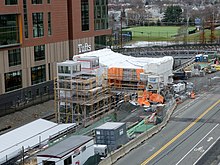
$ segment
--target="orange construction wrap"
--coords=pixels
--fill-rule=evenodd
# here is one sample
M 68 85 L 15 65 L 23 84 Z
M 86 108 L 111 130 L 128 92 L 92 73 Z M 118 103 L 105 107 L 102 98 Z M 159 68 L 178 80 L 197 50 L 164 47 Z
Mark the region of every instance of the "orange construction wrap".
M 139 105 L 142 105 L 143 103 L 143 98 L 141 97 L 139 97 L 137 102 L 138 102 Z
M 144 72 L 144 70 L 142 69 L 136 69 L 137 79 L 140 80 L 140 73 Z
M 123 68 L 109 68 L 108 71 L 108 77 L 109 79 L 113 79 L 122 80 L 123 78 Z
M 145 106 L 150 106 L 150 103 L 144 98 L 143 97 L 139 97 L 138 99 L 138 103 L 140 106 L 147 105 Z
M 143 104 L 147 106 L 150 106 L 150 103 L 148 101 L 144 101 Z
M 150 95 L 153 93 L 145 90 L 144 90 L 143 94 L 143 98 L 144 98 L 146 99 L 144 100 L 149 99 Z
M 152 93 L 154 94 L 150 95 L 150 101 L 156 102 L 159 103 L 163 103 L 164 101 L 163 95 L 162 97 L 160 94 Z

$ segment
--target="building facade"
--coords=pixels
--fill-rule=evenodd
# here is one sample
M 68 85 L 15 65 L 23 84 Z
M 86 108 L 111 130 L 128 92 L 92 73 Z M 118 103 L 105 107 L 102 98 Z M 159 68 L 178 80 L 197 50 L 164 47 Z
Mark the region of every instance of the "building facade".
M 53 81 L 56 76 L 56 63 L 70 59 L 75 55 L 105 47 L 107 36 L 111 34 L 111 30 L 108 29 L 107 0 L 22 0 L 2 0 L 0 3 L 0 100 L 0 116 L 14 110 L 10 108 L 19 108 L 22 102 L 26 102 L 33 99 L 53 93 Z

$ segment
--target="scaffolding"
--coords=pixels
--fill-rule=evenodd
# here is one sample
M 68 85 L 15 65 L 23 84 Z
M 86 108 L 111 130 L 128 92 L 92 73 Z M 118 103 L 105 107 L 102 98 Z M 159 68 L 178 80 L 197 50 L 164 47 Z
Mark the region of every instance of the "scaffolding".
M 58 123 L 75 123 L 79 125 L 87 126 L 98 120 L 108 114 L 114 112 L 117 100 L 116 95 L 112 93 L 107 81 L 103 73 L 99 69 L 98 58 L 94 57 L 89 58 L 78 58 L 79 61 L 68 61 L 62 62 L 57 64 L 57 77 L 54 82 L 55 103 L 55 113 L 56 119 Z
M 103 116 L 109 113 L 114 110 L 115 106 L 115 101 L 113 96 L 108 85 L 104 83 L 100 86 L 95 75 L 83 74 L 77 76 L 70 80 L 62 79 L 64 80 L 55 80 L 55 88 L 56 94 L 55 92 L 56 97 L 55 97 L 57 117 L 57 121 L 61 123 L 75 123 L 79 125 L 87 126 L 99 119 Z
M 110 68 L 108 72 L 108 80 L 109 86 L 110 86 L 112 90 L 117 91 L 121 91 L 126 93 L 132 93 L 142 90 L 144 90 L 146 85 L 146 82 L 140 80 L 140 73 L 144 72 L 143 71 L 143 69 L 138 69 L 120 68 Z

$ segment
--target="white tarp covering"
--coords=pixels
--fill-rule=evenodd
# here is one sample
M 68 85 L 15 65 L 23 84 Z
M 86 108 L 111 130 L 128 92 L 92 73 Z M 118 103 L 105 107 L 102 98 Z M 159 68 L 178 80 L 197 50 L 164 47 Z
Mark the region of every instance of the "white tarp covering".
M 167 56 L 160 58 L 139 57 L 137 57 L 127 56 L 113 51 L 109 49 L 101 49 L 103 50 L 99 50 L 86 53 L 74 56 L 73 59 L 74 60 L 81 57 L 90 56 L 95 56 L 99 57 L 99 59 L 100 65 L 104 66 L 108 68 L 118 68 L 137 69 L 144 69 L 144 72 L 147 73 L 158 75 L 163 75 L 164 77 L 164 83 L 166 84 L 168 81 L 168 76 L 172 74 L 173 62 L 174 60 L 172 56 Z
M 72 58 L 75 59 L 80 57 L 89 56 L 95 56 L 99 57 L 99 61 L 101 65 L 107 66 L 109 68 L 115 67 L 116 68 L 124 68 L 137 69 L 141 69 L 141 68 L 146 70 L 146 72 L 160 73 L 160 72 L 164 71 L 164 69 L 168 70 L 172 70 L 173 64 L 173 57 L 171 56 L 167 56 L 160 58 L 136 57 L 128 56 L 118 53 L 111 51 L 113 50 L 107 49 L 101 49 L 103 50 L 99 50 L 90 52 L 75 56 Z M 152 69 L 150 68 L 153 67 Z
M 43 119 L 39 119 L 30 123 L 11 131 L 0 136 L 0 164 L 6 161 L 6 159 L 10 159 L 18 155 L 22 150 L 23 146 L 24 150 L 37 145 L 43 142 L 45 143 L 49 138 L 51 136 L 70 127 L 76 125 L 74 124 L 57 124 Z

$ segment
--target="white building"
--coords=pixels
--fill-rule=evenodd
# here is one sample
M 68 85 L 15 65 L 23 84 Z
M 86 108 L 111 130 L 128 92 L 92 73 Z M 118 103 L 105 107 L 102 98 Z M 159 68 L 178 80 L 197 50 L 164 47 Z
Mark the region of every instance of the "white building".
M 76 135 L 77 136 L 72 136 L 60 142 L 49 147 L 45 150 L 37 154 L 37 161 L 38 165 L 71 165 L 69 164 L 78 165 L 82 165 L 86 162 L 88 158 L 94 155 L 94 142 L 93 138 L 88 136 Z
M 75 123 L 69 124 L 60 124 L 54 123 L 43 119 L 39 119 L 34 121 L 23 126 L 13 130 L 0 136 L 0 164 L 2 164 L 9 161 L 14 158 L 20 156 L 22 152 L 27 152 L 33 148 L 42 147 L 46 145 L 50 141 L 52 137 L 56 137 L 60 132 L 64 133 L 64 132 L 72 129 L 75 127 Z

